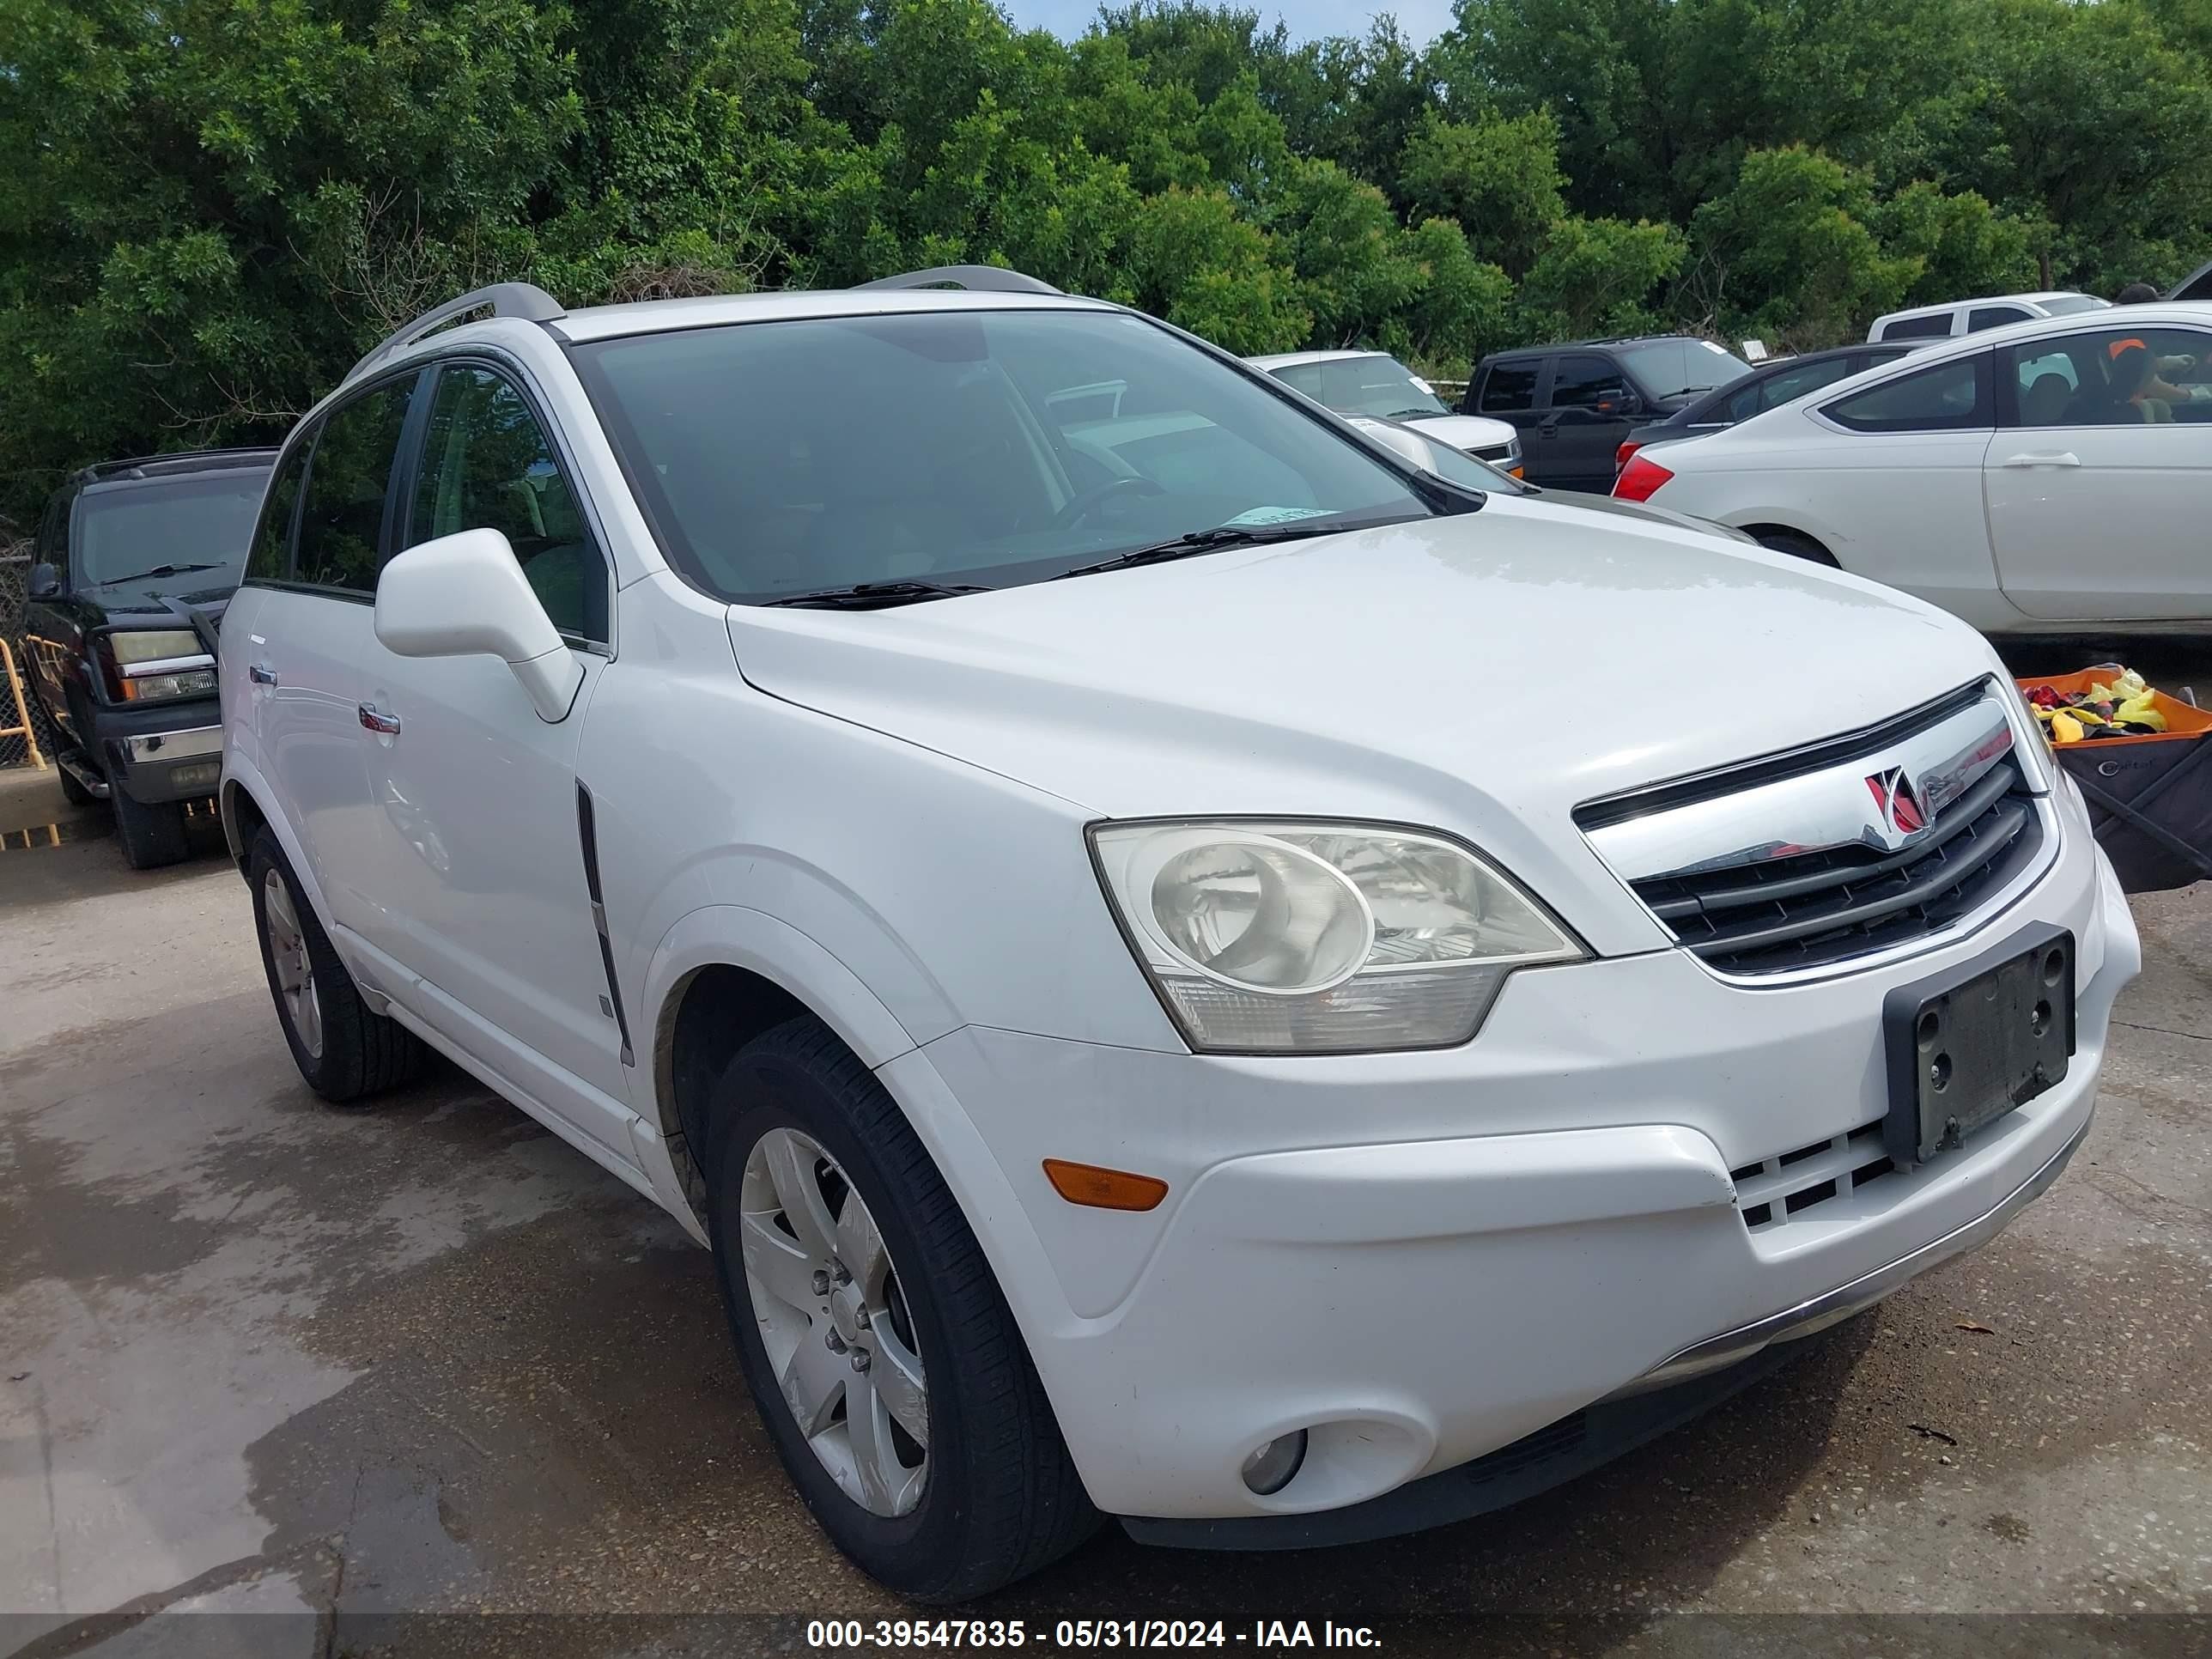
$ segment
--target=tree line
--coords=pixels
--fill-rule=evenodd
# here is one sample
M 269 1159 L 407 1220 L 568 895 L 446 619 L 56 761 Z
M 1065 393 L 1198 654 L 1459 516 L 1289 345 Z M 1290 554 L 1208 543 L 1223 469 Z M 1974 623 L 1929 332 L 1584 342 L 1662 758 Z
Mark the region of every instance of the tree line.
M 1384 17 L 1363 35 L 1300 41 L 1249 9 L 1176 0 L 1109 5 L 1075 41 L 1018 27 L 983 0 L 0 0 L 0 513 L 22 523 L 66 468 L 116 453 L 272 438 L 390 330 L 448 295 L 494 279 L 529 278 L 570 304 L 781 285 L 840 286 L 922 264 L 988 261 L 1145 308 L 1242 352 L 1371 343 L 1449 374 L 1496 345 L 1676 325 L 1803 349 L 1857 336 L 1879 311 L 1988 291 L 2172 281 L 2212 250 L 2212 0 L 1459 0 L 1451 29 L 1424 48 Z

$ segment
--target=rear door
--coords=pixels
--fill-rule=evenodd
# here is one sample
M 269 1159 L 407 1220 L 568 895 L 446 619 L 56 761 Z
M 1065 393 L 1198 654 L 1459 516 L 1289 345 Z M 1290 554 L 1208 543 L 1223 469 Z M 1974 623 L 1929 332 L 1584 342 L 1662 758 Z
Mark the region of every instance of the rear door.
M 1529 456 L 1532 481 L 1564 489 L 1603 493 L 1611 488 L 1616 450 L 1629 431 L 1631 392 L 1623 373 L 1610 358 L 1593 352 L 1568 352 L 1555 356 L 1533 447 L 1524 441 L 1524 454 Z M 1539 457 L 1545 476 L 1534 476 Z
M 2102 328 L 2007 347 L 1997 353 L 2002 427 L 1988 454 L 1984 478 L 1993 545 L 2002 586 L 2010 602 L 2031 617 L 2059 622 L 2212 618 L 2212 330 L 2109 325 Z
M 367 738 L 359 718 L 371 647 L 374 583 L 386 539 L 395 458 L 418 391 L 420 369 L 409 369 L 370 383 L 325 412 L 310 441 L 292 543 L 274 575 L 264 548 L 249 554 L 249 580 L 270 591 L 258 596 L 244 639 L 225 635 L 225 653 L 244 652 L 262 768 L 302 849 L 333 923 L 374 943 L 387 936 L 389 917 L 377 877 L 380 853 Z

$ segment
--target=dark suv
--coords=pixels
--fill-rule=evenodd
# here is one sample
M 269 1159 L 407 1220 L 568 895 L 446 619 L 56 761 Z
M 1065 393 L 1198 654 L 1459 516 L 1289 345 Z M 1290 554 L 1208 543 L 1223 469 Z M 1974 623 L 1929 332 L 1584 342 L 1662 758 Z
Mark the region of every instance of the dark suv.
M 1692 336 L 1658 336 L 1578 342 L 1522 349 L 1491 355 L 1474 366 L 1462 412 L 1508 421 L 1520 430 L 1527 482 L 1547 487 L 1604 494 L 1613 485 L 1615 452 L 1632 426 L 1664 418 L 1698 398 L 1750 372 L 1748 364 L 1721 346 Z
M 48 501 L 38 533 L 24 620 L 30 687 L 56 729 L 62 790 L 74 802 L 109 799 L 124 853 L 133 867 L 149 868 L 180 860 L 188 846 L 181 802 L 214 793 L 220 775 L 222 738 L 216 675 L 216 630 L 221 610 L 236 586 L 276 451 L 255 449 L 191 453 L 96 465 L 75 474 Z

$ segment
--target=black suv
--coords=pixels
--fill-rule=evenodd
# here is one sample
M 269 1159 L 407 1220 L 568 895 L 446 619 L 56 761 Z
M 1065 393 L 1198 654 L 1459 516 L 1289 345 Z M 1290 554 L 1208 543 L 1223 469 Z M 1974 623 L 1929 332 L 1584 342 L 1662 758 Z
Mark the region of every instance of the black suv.
M 40 522 L 24 621 L 30 687 L 57 731 L 62 790 L 74 802 L 110 799 L 125 856 L 137 869 L 175 863 L 188 852 L 182 802 L 213 793 L 220 777 L 222 739 L 215 653 L 219 613 L 237 585 L 276 451 L 255 449 L 191 453 L 96 465 L 75 474 L 50 500 Z
M 1692 336 L 1656 336 L 1568 343 L 1496 353 L 1480 361 L 1472 372 L 1462 412 L 1508 421 L 1520 430 L 1527 482 L 1550 488 L 1606 493 L 1614 479 L 1614 453 L 1632 427 L 1662 418 L 1749 372 L 1749 365 L 1723 347 Z

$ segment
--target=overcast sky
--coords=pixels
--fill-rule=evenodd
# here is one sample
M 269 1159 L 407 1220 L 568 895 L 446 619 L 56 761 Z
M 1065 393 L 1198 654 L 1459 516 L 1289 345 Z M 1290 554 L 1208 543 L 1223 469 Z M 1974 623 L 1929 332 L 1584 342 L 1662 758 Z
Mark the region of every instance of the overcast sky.
M 1450 0 L 1395 0 L 1395 3 L 1376 3 L 1376 0 L 1245 0 L 1270 21 L 1279 15 L 1287 22 L 1294 37 L 1304 39 L 1329 34 L 1364 35 L 1372 16 L 1387 9 L 1396 16 L 1403 31 L 1423 45 L 1450 24 Z M 1097 0 L 999 0 L 1021 25 L 1048 27 L 1066 39 L 1080 33 L 1097 13 Z

